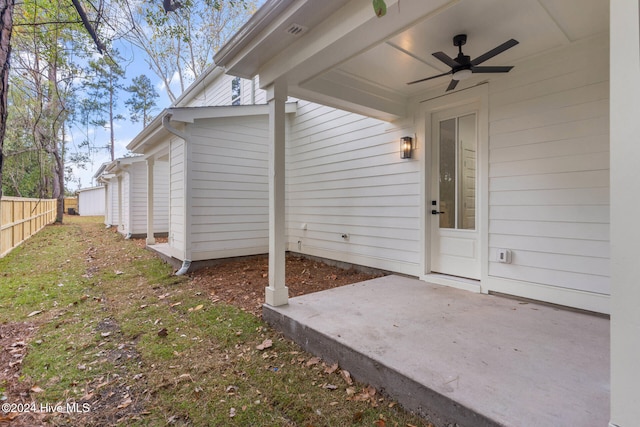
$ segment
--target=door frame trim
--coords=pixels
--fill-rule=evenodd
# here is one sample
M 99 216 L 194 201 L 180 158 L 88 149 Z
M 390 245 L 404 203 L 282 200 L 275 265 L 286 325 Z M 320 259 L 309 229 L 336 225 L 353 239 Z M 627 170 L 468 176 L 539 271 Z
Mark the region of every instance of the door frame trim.
M 431 254 L 431 222 L 434 216 L 430 213 L 431 187 L 432 169 L 431 165 L 432 141 L 432 116 L 438 112 L 467 105 L 476 104 L 478 115 L 477 119 L 478 127 L 477 131 L 478 145 L 478 179 L 477 222 L 479 237 L 478 241 L 481 274 L 479 285 L 479 292 L 488 293 L 486 286 L 488 274 L 489 247 L 488 243 L 489 213 L 489 100 L 489 86 L 487 82 L 470 88 L 421 102 L 417 108 L 416 125 L 417 137 L 419 141 L 423 141 L 424 154 L 421 158 L 421 241 L 421 279 L 466 289 L 478 291 L 477 287 L 469 284 L 467 280 L 439 274 L 431 274 L 430 266 Z

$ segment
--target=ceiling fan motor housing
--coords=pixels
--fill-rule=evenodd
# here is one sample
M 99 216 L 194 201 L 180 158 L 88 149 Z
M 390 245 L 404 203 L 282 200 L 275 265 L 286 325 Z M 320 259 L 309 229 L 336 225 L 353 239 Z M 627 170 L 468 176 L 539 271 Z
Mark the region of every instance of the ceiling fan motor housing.
M 465 34 L 461 34 L 454 36 L 453 41 L 454 46 L 459 47 L 460 47 L 466 44 L 467 39 L 467 35 Z

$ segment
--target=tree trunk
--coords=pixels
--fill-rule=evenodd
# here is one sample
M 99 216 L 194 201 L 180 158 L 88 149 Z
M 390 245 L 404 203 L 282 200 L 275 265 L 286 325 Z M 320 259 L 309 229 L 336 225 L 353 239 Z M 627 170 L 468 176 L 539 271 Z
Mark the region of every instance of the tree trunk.
M 3 144 L 6 130 L 7 112 L 8 82 L 11 47 L 10 42 L 12 33 L 14 0 L 0 0 L 0 199 L 2 195 L 2 179 L 3 157 Z
M 54 171 L 53 194 L 53 198 L 57 199 L 57 204 L 56 223 L 63 223 L 64 207 L 64 162 L 62 157 L 57 149 L 53 153 L 55 162 L 53 167 Z

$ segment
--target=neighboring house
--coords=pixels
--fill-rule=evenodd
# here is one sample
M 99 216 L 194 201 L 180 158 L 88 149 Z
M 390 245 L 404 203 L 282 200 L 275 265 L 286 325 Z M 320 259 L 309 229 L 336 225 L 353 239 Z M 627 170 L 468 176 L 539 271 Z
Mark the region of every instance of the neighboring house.
M 256 94 L 252 82 L 232 78 L 213 68 L 186 91 L 171 108 L 165 110 L 130 143 L 127 148 L 144 156 L 148 161 L 157 163 L 159 158 L 168 158 L 170 189 L 168 242 L 151 246 L 155 250 L 182 263 L 178 275 L 187 272 L 193 262 L 267 253 L 268 246 L 268 106 L 253 104 L 262 93 Z M 295 104 L 288 104 L 288 112 L 295 112 Z M 218 103 L 226 105 L 207 106 L 206 103 Z M 159 179 L 158 173 L 154 173 L 154 179 Z
M 105 185 L 105 223 L 108 227 L 117 226 L 117 231 L 129 238 L 147 236 L 148 228 L 148 213 L 147 206 L 149 193 L 153 195 L 151 206 L 153 206 L 152 212 L 153 236 L 166 235 L 168 231 L 168 208 L 169 194 L 168 161 L 157 161 L 152 168 L 157 177 L 151 180 L 153 186 L 148 186 L 147 173 L 148 175 L 147 163 L 142 156 L 136 157 L 125 157 L 103 165 L 96 174 L 97 179 Z M 150 193 L 148 188 L 153 188 Z
M 105 216 L 105 210 L 106 186 L 98 186 L 89 188 L 81 189 L 78 192 L 78 213 L 82 216 Z
M 639 202 L 628 195 L 640 187 L 636 166 L 640 81 L 639 5 L 633 1 L 571 0 L 461 0 L 457 1 L 387 0 L 387 16 L 376 18 L 370 2 L 341 0 L 329 1 L 268 1 L 214 58 L 217 66 L 199 79 L 190 90 L 128 146 L 149 159 L 168 155 L 171 173 L 171 225 L 172 255 L 186 261 L 203 256 L 241 255 L 211 238 L 206 250 L 194 234 L 243 233 L 244 222 L 234 229 L 230 216 L 257 206 L 214 202 L 222 195 L 246 190 L 262 201 L 259 222 L 264 225 L 268 211 L 269 286 L 266 292 L 267 305 L 287 304 L 288 292 L 284 282 L 284 254 L 286 250 L 410 274 L 429 281 L 479 292 L 508 294 L 612 315 L 612 425 L 633 425 L 640 417 L 639 408 L 625 397 L 639 394 L 640 374 L 634 360 L 640 352 L 640 287 L 634 285 L 640 273 L 637 253 Z M 513 37 L 519 44 L 486 61 L 483 66 L 515 66 L 509 73 L 472 74 L 448 91 L 451 74 L 410 85 L 412 81 L 452 71 L 431 53 L 443 52 L 453 59 L 458 52 L 451 39 L 460 33 L 469 35 L 462 51 L 474 59 Z M 266 172 L 250 190 L 239 175 L 226 180 L 204 164 L 229 164 L 235 172 L 245 171 L 235 160 L 250 160 L 254 151 L 268 155 L 248 168 Z M 229 134 L 251 116 L 257 121 L 249 127 L 265 140 L 265 147 L 252 151 Z M 400 158 L 406 136 L 413 149 L 411 158 Z M 202 215 L 221 227 L 210 233 L 198 216 Z M 299 100 L 293 117 L 286 114 L 289 97 Z M 231 123 L 227 136 L 208 139 L 216 130 Z M 262 234 L 260 243 L 250 248 L 265 251 L 267 242 Z

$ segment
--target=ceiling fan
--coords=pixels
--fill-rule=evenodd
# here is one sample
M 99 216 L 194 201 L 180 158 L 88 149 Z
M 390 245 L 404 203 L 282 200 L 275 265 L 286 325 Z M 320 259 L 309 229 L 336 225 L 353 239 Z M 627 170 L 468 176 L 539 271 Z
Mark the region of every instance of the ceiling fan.
M 462 46 L 466 44 L 467 38 L 467 34 L 460 34 L 453 37 L 453 44 L 458 47 L 459 53 L 455 59 L 450 57 L 442 51 L 431 54 L 451 68 L 451 71 L 407 83 L 409 85 L 437 78 L 451 74 L 452 79 L 446 91 L 454 90 L 459 81 L 468 78 L 474 73 L 505 73 L 511 70 L 514 66 L 478 66 L 482 63 L 516 45 L 519 43 L 516 39 L 511 39 L 504 43 L 478 57 L 473 60 L 462 52 Z

